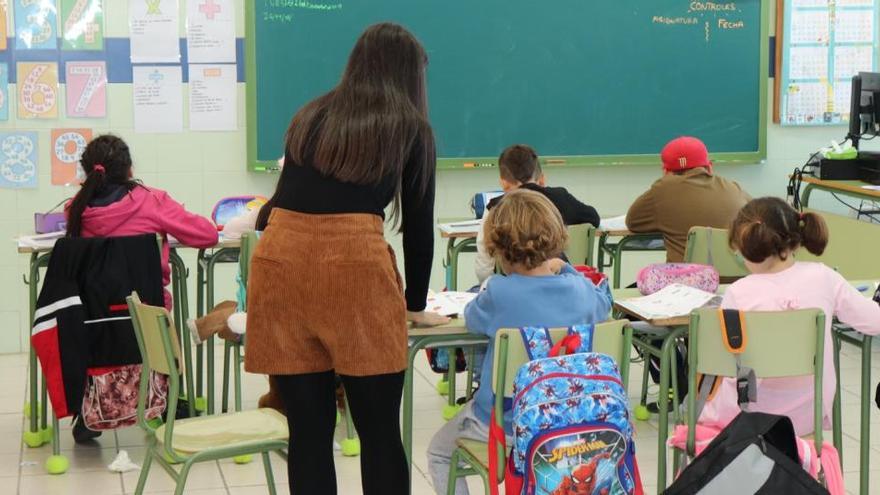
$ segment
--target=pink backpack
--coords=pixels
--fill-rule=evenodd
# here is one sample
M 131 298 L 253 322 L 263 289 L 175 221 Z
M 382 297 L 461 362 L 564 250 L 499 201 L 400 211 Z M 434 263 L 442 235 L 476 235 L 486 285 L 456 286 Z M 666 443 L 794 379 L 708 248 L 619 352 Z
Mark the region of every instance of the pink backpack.
M 88 381 L 82 404 L 81 415 L 86 428 L 94 431 L 111 430 L 131 426 L 137 424 L 137 409 L 141 370 L 140 364 L 108 368 L 96 368 L 88 370 Z M 147 399 L 145 405 L 145 415 L 147 420 L 160 417 L 166 408 L 168 388 L 167 376 L 151 372 Z
M 680 284 L 714 293 L 719 285 L 719 274 L 715 268 L 708 265 L 685 263 L 663 263 L 650 265 L 640 270 L 637 276 L 637 287 L 643 295 L 649 295 L 661 290 L 671 284 Z

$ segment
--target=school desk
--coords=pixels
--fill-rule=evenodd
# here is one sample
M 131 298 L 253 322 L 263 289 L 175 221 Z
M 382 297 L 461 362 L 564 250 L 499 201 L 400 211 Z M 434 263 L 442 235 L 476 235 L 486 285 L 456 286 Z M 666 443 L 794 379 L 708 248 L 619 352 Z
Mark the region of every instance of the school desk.
M 806 184 L 802 193 L 800 201 L 804 208 L 808 208 L 810 198 L 813 191 L 822 191 L 868 201 L 880 201 L 880 191 L 869 189 L 862 187 L 870 185 L 860 181 L 822 180 L 814 177 L 804 176 L 801 181 Z
M 457 291 L 458 275 L 458 258 L 463 253 L 477 253 L 477 248 L 476 243 L 477 231 L 449 233 L 440 229 L 441 239 L 447 239 L 447 245 L 446 256 L 442 263 L 446 269 L 446 289 L 452 291 Z M 449 223 L 462 220 L 463 219 L 441 219 L 438 224 Z
M 662 233 L 633 233 L 627 230 L 602 230 L 601 228 L 596 231 L 598 238 L 598 246 L 597 269 L 602 272 L 608 267 L 613 267 L 613 289 L 619 289 L 621 284 L 621 269 L 623 253 L 641 251 L 665 251 L 665 247 L 661 243 L 658 248 L 652 245 L 654 241 L 663 241 Z M 606 253 L 610 258 L 609 264 L 604 263 Z M 610 238 L 621 238 L 616 242 L 610 242 Z
M 48 402 L 45 380 L 40 386 L 37 357 L 31 346 L 29 354 L 29 386 L 30 397 L 24 411 L 29 420 L 29 428 L 23 434 L 25 444 L 32 447 L 38 447 L 43 444 L 51 442 L 53 447 L 53 458 L 60 458 L 60 449 L 58 421 L 53 414 L 52 428 L 48 424 Z M 173 305 L 173 316 L 177 322 L 185 322 L 188 318 L 188 300 L 186 283 L 187 269 L 178 252 L 182 246 L 172 241 L 169 259 L 171 270 Z M 31 247 L 19 244 L 17 250 L 21 254 L 28 254 L 30 258 L 28 273 L 23 278 L 29 290 L 29 323 L 33 323 L 39 291 L 40 269 L 48 267 L 52 246 Z M 183 345 L 185 374 L 184 379 L 187 397 L 196 397 L 192 369 L 192 355 L 191 346 Z M 213 374 L 209 372 L 209 393 L 213 392 Z M 219 243 L 221 249 L 231 247 L 232 240 Z M 195 413 L 195 401 L 189 400 L 190 415 Z M 208 356 L 213 360 L 213 347 L 208 347 Z M 178 332 L 182 331 L 182 325 L 177 324 Z
M 412 465 L 413 397 L 414 365 L 414 360 L 421 350 L 431 348 L 455 348 L 485 346 L 488 342 L 488 338 L 468 332 L 463 319 L 454 319 L 447 324 L 439 327 L 427 328 L 410 327 L 409 334 L 408 364 L 405 374 L 403 397 L 402 430 L 403 442 L 411 475 Z M 454 373 L 450 373 L 450 395 L 454 395 Z M 454 370 L 454 362 L 452 362 L 450 368 Z

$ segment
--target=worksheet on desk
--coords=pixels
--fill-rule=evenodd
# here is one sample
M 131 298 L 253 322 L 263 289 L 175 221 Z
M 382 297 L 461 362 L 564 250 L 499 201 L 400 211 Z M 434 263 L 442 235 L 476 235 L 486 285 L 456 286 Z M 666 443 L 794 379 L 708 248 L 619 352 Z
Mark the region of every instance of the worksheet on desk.
M 432 291 L 428 292 L 426 311 L 433 312 L 445 316 L 451 317 L 463 314 L 465 306 L 477 296 L 477 293 L 449 291 L 436 293 Z
M 720 303 L 720 298 L 714 294 L 681 284 L 672 284 L 653 294 L 642 297 L 616 301 L 617 305 L 626 309 L 647 320 L 653 320 L 666 319 L 687 316 L 695 309 L 705 306 L 710 303 L 716 305 Z

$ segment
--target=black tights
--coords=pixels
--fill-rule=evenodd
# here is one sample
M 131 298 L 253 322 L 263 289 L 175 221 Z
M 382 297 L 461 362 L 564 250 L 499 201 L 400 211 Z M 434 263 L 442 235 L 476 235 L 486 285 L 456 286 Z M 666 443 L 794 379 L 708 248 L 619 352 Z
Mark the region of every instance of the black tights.
M 333 450 L 333 438 L 336 422 L 335 376 L 333 371 L 318 373 L 276 376 L 279 390 L 287 411 L 288 425 L 290 430 L 288 472 L 290 495 L 337 494 Z M 404 378 L 404 372 L 390 374 L 359 377 L 341 376 L 346 392 L 350 413 L 361 442 L 361 474 L 364 495 L 406 495 L 409 490 L 409 474 L 399 426 L 400 405 Z

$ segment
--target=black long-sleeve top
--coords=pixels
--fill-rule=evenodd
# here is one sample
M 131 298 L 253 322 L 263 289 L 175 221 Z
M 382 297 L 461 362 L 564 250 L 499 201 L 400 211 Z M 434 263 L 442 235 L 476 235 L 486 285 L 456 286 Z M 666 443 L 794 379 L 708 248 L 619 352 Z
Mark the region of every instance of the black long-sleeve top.
M 342 182 L 332 177 L 323 176 L 319 171 L 309 164 L 297 166 L 287 154 L 280 180 L 282 184 L 276 207 L 309 214 L 369 213 L 385 218 L 384 210 L 393 199 L 397 179 L 388 175 L 379 184 L 365 185 Z M 401 223 L 403 238 L 405 278 L 405 297 L 408 311 L 417 312 L 425 309 L 434 251 L 434 234 L 433 213 L 435 193 L 435 169 L 426 170 L 418 161 L 412 159 L 405 165 L 401 179 Z M 425 178 L 427 186 L 423 192 L 421 186 Z M 419 157 L 418 149 L 410 156 Z

